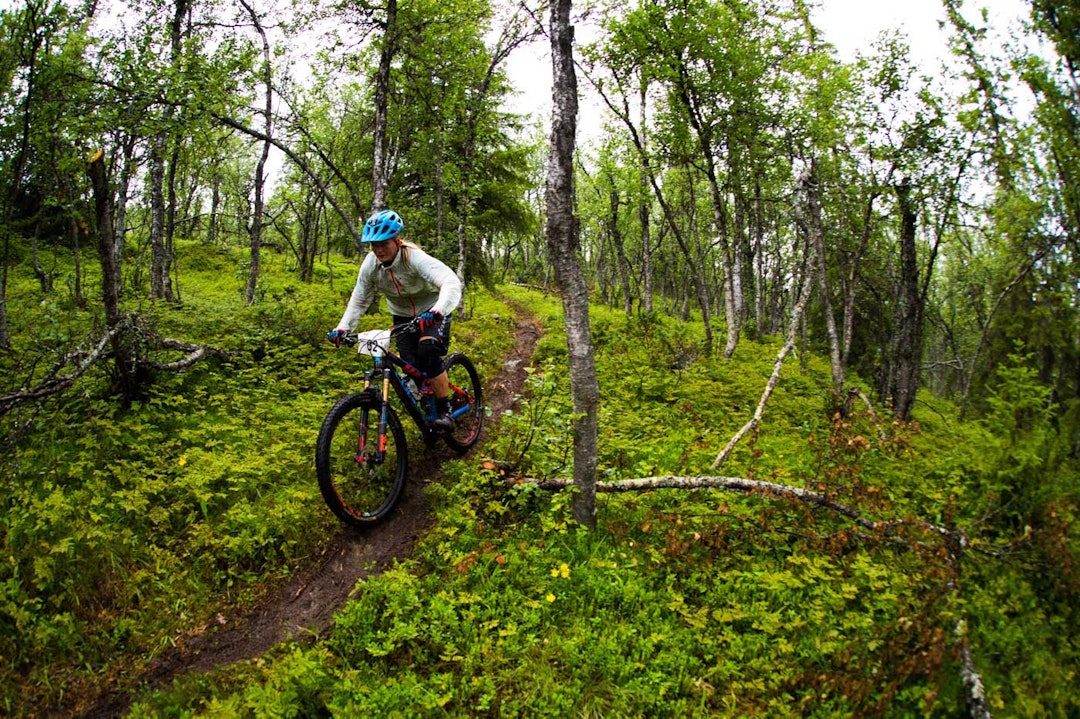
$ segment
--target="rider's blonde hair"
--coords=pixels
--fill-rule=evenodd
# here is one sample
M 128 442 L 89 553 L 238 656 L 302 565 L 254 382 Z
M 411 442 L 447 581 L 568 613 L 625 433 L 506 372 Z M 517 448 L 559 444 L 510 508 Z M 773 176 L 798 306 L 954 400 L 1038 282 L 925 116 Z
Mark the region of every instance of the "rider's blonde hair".
M 399 252 L 403 253 L 402 256 L 402 264 L 404 267 L 408 267 L 409 261 L 409 249 L 420 249 L 418 245 L 408 240 L 404 239 L 399 235 L 397 238 L 399 241 Z

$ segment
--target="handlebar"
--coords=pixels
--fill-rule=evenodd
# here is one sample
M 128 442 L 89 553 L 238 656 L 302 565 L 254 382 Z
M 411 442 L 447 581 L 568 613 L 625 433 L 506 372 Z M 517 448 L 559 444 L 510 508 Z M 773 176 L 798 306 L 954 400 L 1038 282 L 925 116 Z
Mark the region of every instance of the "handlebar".
M 408 322 L 393 326 L 389 330 L 391 336 L 404 331 L 415 328 L 419 326 L 419 317 L 415 317 Z M 350 347 L 356 346 L 360 341 L 360 337 L 361 333 L 357 332 L 348 332 L 339 338 L 340 344 Z

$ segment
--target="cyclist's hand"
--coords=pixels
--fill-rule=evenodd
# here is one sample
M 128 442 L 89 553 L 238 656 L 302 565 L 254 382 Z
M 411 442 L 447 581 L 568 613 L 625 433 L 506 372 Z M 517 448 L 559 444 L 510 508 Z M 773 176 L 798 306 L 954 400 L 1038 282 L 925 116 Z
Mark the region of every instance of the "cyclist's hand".
M 418 325 L 421 332 L 425 332 L 428 328 L 437 326 L 442 323 L 443 317 L 439 311 L 432 311 L 430 310 L 419 315 L 418 320 Z
M 327 334 L 327 339 L 337 347 L 340 347 L 341 342 L 347 333 L 346 329 L 339 328 L 329 331 Z

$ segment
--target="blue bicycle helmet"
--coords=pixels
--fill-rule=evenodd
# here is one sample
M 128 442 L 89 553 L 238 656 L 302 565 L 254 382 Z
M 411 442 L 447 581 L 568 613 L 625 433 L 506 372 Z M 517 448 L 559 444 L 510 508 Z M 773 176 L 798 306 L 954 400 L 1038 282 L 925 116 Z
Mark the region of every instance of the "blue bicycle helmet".
M 402 231 L 404 224 L 400 216 L 394 211 L 387 209 L 373 214 L 365 223 L 360 241 L 365 243 L 385 241 L 397 236 Z

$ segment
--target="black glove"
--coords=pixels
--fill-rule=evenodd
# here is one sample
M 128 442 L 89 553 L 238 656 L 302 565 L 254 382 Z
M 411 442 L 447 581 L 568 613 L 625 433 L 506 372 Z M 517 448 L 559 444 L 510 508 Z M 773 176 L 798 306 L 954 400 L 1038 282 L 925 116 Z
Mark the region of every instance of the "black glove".
M 443 316 L 439 311 L 429 310 L 419 315 L 418 320 L 418 326 L 421 332 L 425 332 L 429 328 L 437 326 L 443 321 Z

